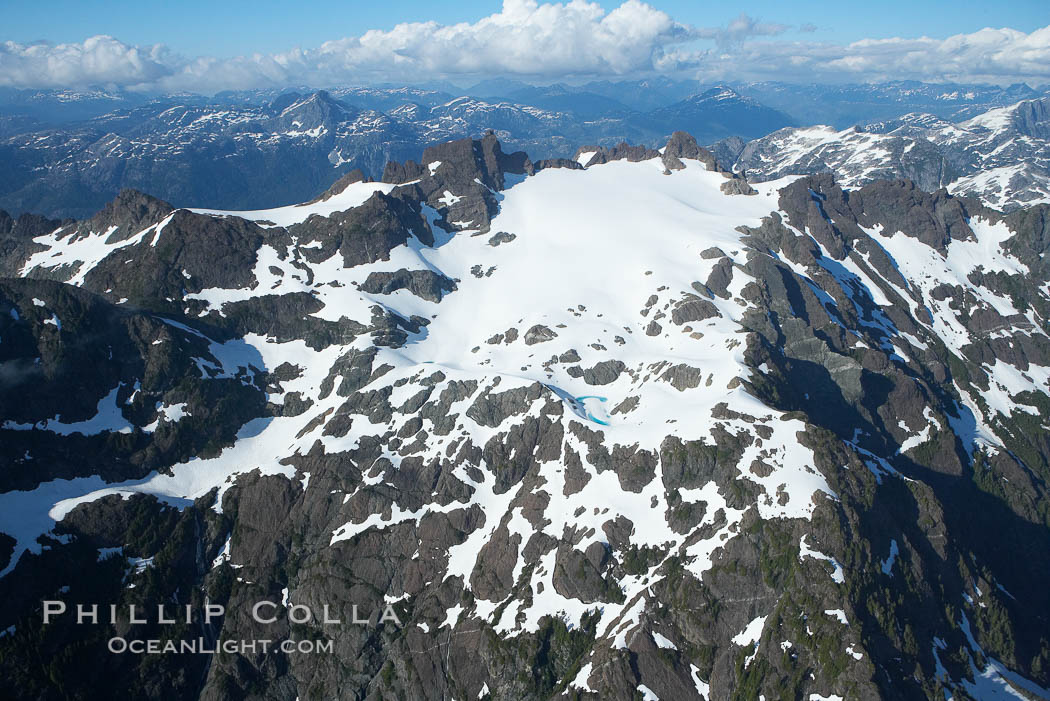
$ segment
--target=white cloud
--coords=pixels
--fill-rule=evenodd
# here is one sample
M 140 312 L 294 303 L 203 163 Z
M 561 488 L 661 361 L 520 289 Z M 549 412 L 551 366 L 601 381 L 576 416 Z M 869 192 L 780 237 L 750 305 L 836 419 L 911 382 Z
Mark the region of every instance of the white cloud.
M 8 41 L 0 44 L 0 86 L 64 87 L 91 84 L 112 84 L 128 86 L 153 82 L 169 74 L 171 57 L 163 46 L 143 47 L 129 46 L 109 36 L 94 36 L 79 44 L 60 44 L 56 45 L 41 43 L 23 45 Z
M 1024 80 L 1038 84 L 1050 82 L 1050 26 L 1028 34 L 1010 29 L 988 29 L 944 39 L 867 39 L 847 45 L 776 39 L 790 27 L 761 21 L 743 14 L 719 28 L 695 28 L 680 23 L 664 12 L 638 0 L 626 0 L 610 12 L 587 0 L 538 4 L 537 0 L 505 0 L 501 11 L 471 23 L 444 25 L 434 22 L 407 23 L 280 54 L 258 54 L 228 59 L 179 57 L 162 46 L 131 46 L 109 36 L 92 37 L 79 44 L 0 44 L 0 86 L 39 87 L 81 87 L 89 85 L 112 85 L 126 88 L 210 92 L 226 89 L 296 85 L 326 86 L 388 80 L 414 82 L 430 79 L 511 75 L 540 79 L 630 76 L 651 73 L 683 73 L 703 79 L 751 79 L 805 81 L 857 81 L 900 79 L 1012 82 Z M 812 31 L 813 25 L 802 24 L 800 32 Z
M 599 4 L 576 0 L 566 3 L 539 4 L 534 0 L 505 0 L 501 11 L 472 23 L 445 25 L 429 22 L 399 24 L 389 31 L 371 30 L 360 36 L 330 41 L 313 50 L 299 50 L 271 56 L 256 56 L 228 61 L 194 61 L 164 81 L 173 86 L 190 83 L 220 85 L 243 80 L 254 70 L 257 84 L 293 83 L 319 85 L 367 80 L 419 80 L 437 77 L 496 74 L 529 76 L 618 75 L 655 71 L 662 65 L 665 48 L 694 38 L 688 28 L 673 21 L 669 15 L 637 0 L 628 0 L 608 13 Z
M 773 36 L 781 34 L 791 28 L 787 25 L 763 22 L 749 16 L 745 13 L 741 13 L 738 17 L 731 21 L 723 28 L 708 28 L 696 30 L 697 37 L 714 39 L 722 50 L 756 36 Z
M 698 75 L 705 79 L 775 79 L 789 81 L 818 82 L 822 81 L 853 82 L 911 79 L 933 82 L 944 81 L 1005 83 L 1026 81 L 1036 85 L 1050 83 L 1050 26 L 1027 33 L 1011 29 L 986 29 L 941 39 L 924 37 L 916 39 L 866 39 L 845 45 L 810 42 L 781 42 L 765 41 L 744 43 L 731 52 L 719 51 L 698 52 L 685 59 L 699 66 Z

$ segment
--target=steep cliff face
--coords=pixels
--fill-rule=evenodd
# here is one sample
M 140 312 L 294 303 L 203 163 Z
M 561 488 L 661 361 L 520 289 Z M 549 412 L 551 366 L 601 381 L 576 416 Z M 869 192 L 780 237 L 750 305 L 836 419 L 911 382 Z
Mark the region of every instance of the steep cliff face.
M 1040 696 L 1050 684 L 1047 593 L 1050 366 L 1047 207 L 1004 214 L 974 201 L 887 180 L 846 191 L 827 174 L 749 183 L 679 132 L 661 152 L 633 146 L 582 148 L 575 159 L 534 163 L 523 153 L 505 154 L 493 135 L 427 149 L 420 162 L 391 163 L 379 183 L 351 177 L 313 203 L 253 212 L 188 211 L 130 192 L 90 221 L 18 228 L 0 264 L 17 275 L 0 283 L 0 419 L 0 567 L 0 688 L 15 698 L 91 698 L 103 679 L 107 693 L 207 699 L 384 698 L 939 698 L 1013 692 Z M 325 654 L 240 650 L 219 655 L 114 655 L 105 646 L 117 634 L 129 639 L 290 640 L 332 644 Z M 41 623 L 44 599 L 122 606 L 115 624 Z M 191 605 L 188 623 L 130 625 L 126 606 Z M 270 625 L 252 619 L 252 605 L 265 599 L 280 616 Z M 288 622 L 292 607 L 309 607 L 312 619 Z M 226 615 L 205 621 L 204 606 L 218 602 Z M 324 606 L 343 623 L 324 623 Z

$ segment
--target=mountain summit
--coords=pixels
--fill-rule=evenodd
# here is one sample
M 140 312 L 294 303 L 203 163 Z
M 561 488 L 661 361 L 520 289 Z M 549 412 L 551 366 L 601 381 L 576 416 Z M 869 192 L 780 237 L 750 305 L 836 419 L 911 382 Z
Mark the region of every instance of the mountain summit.
M 784 113 L 762 105 L 753 99 L 743 96 L 727 86 L 716 86 L 704 92 L 654 111 L 651 117 L 668 131 L 679 129 L 690 132 L 703 143 L 710 143 L 729 136 L 751 139 L 759 137 L 781 128 L 795 125 L 794 120 Z

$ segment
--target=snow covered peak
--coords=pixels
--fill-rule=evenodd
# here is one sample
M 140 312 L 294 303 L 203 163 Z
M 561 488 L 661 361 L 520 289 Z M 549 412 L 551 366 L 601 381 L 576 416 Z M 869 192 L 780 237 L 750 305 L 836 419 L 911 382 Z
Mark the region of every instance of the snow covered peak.
M 727 86 L 716 86 L 696 96 L 697 98 L 705 100 L 713 100 L 717 101 L 728 100 L 742 99 L 741 95 L 731 88 Z

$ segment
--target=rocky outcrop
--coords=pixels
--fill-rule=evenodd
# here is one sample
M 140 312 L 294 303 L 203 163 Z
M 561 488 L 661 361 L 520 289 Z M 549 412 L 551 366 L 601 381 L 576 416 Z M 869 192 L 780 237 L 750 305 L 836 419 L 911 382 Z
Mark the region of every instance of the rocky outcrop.
M 390 294 L 403 289 L 420 298 L 433 302 L 439 302 L 446 293 L 456 290 L 456 285 L 452 280 L 431 270 L 414 270 L 410 271 L 402 268 L 394 272 L 376 272 L 370 273 L 361 286 L 360 290 L 373 294 Z
M 742 175 L 734 173 L 722 167 L 715 158 L 711 151 L 699 146 L 694 138 L 686 132 L 676 131 L 671 137 L 662 151 L 662 159 L 666 169 L 670 171 L 684 169 L 682 158 L 697 160 L 704 164 L 707 170 L 723 174 L 729 180 L 721 185 L 721 191 L 728 195 L 753 195 L 758 193 L 747 182 Z
M 0 490 L 30 489 L 45 481 L 99 475 L 110 481 L 138 478 L 181 459 L 212 453 L 232 442 L 239 428 L 248 420 L 265 414 L 265 363 L 260 359 L 248 360 L 239 377 L 222 378 L 219 371 L 200 373 L 197 358 L 214 368 L 223 367 L 208 339 L 192 329 L 171 325 L 152 315 L 115 305 L 85 290 L 45 280 L 0 279 L 0 416 L 4 416 L 4 442 L 12 460 L 0 476 Z M 180 406 L 174 421 L 158 408 Z
M 288 233 L 297 237 L 304 242 L 320 242 L 319 246 L 305 250 L 304 255 L 308 260 L 320 262 L 327 259 L 336 251 L 342 258 L 344 266 L 348 267 L 390 259 L 390 251 L 403 244 L 413 235 L 426 244 L 433 243 L 432 233 L 421 212 L 419 202 L 399 190 L 389 195 L 377 192 L 360 206 L 346 211 L 333 213 L 330 217 L 314 216 L 289 228 Z
M 63 226 L 68 226 L 72 222 L 52 220 L 42 216 L 25 213 L 14 219 L 6 212 L 0 209 L 0 275 L 7 277 L 14 277 L 18 275 L 29 256 L 45 249 L 40 245 L 33 242 L 33 238 L 51 233 Z
M 110 232 L 108 238 L 110 242 L 126 240 L 147 227 L 163 219 L 175 209 L 168 203 L 135 190 L 126 189 L 119 192 L 116 198 L 107 204 L 102 210 L 89 220 L 83 228 L 95 232 Z
M 465 139 L 429 147 L 424 151 L 421 165 L 409 160 L 406 164 L 388 163 L 382 181 L 400 184 L 412 183 L 419 199 L 442 213 L 442 226 L 448 230 L 475 229 L 487 233 L 490 219 L 498 210 L 496 194 L 505 187 L 505 175 L 530 175 L 536 172 L 535 166 L 524 152 L 505 154 L 492 131 L 479 140 Z
M 670 158 L 698 160 L 710 171 L 723 173 L 727 172 L 717 161 L 712 153 L 706 149 L 699 146 L 694 138 L 688 133 L 681 131 L 676 131 L 671 136 L 664 148 L 662 153 L 666 166 Z M 675 169 L 668 165 L 668 169 Z
M 578 150 L 577 159 L 580 153 L 589 152 L 593 150 L 593 154 L 583 166 L 587 167 L 619 160 L 626 160 L 630 162 L 642 161 L 660 157 L 660 152 L 640 145 L 632 145 L 625 143 L 621 143 L 613 147 L 597 146 L 585 146 Z

